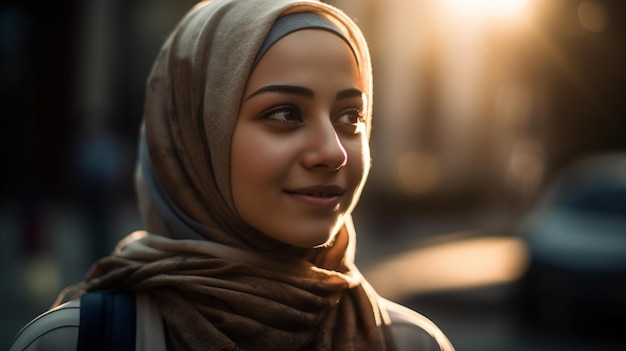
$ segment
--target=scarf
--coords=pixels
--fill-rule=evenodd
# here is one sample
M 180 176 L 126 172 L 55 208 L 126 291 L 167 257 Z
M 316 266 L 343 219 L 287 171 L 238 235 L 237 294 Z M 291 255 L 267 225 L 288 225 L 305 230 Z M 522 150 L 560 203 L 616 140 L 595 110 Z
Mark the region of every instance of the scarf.
M 105 290 L 121 290 L 148 294 L 158 306 L 177 350 L 389 350 L 391 344 L 387 329 L 388 315 L 378 304 L 376 294 L 354 265 L 355 233 L 349 213 L 338 234 L 327 245 L 310 249 L 296 248 L 272 239 L 248 225 L 237 215 L 230 191 L 230 144 L 245 86 L 259 52 L 275 21 L 286 13 L 311 12 L 324 15 L 351 45 L 367 88 L 368 104 L 372 101 L 371 66 L 366 42 L 353 21 L 335 7 L 312 0 L 215 0 L 200 2 L 186 14 L 166 40 L 153 66 L 147 83 L 144 116 L 140 136 L 136 183 L 140 208 L 147 230 L 130 234 L 119 243 L 113 254 L 96 262 L 83 282 L 69 287 L 60 294 L 56 304 L 75 298 L 88 291 Z

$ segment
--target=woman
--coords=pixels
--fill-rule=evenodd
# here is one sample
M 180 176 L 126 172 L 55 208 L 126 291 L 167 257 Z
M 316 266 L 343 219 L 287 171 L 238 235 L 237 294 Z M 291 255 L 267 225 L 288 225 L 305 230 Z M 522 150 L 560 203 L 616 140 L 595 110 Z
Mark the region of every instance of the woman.
M 176 350 L 454 350 L 448 340 L 434 324 L 419 314 L 379 297 L 354 266 L 355 235 L 350 215 L 358 200 L 371 164 L 368 143 L 371 125 L 372 93 L 371 65 L 367 45 L 356 25 L 338 9 L 315 1 L 273 0 L 217 0 L 198 4 L 182 20 L 165 43 L 153 67 L 148 83 L 137 170 L 138 199 L 147 230 L 133 233 L 121 242 L 113 255 L 98 261 L 87 280 L 61 293 L 56 308 L 35 320 L 18 335 L 11 350 L 40 350 L 46 345 L 66 345 L 67 349 L 76 349 L 81 303 L 86 292 L 105 290 L 132 292 L 136 302 L 136 349 L 164 350 L 167 343 Z

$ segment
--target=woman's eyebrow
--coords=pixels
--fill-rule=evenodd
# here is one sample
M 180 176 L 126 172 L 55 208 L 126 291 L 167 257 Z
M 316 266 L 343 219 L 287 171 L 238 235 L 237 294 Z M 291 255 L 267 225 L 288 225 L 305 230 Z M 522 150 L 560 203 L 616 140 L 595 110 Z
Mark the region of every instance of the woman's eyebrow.
M 363 97 L 363 92 L 355 88 L 350 88 L 352 89 L 347 89 L 339 92 L 336 97 L 337 100 L 350 98 L 357 97 Z
M 307 88 L 299 86 L 287 85 L 269 85 L 261 88 L 257 90 L 251 94 L 247 97 L 246 97 L 244 101 L 262 93 L 268 92 L 272 92 L 285 93 L 303 96 L 306 97 L 314 97 L 314 92 Z

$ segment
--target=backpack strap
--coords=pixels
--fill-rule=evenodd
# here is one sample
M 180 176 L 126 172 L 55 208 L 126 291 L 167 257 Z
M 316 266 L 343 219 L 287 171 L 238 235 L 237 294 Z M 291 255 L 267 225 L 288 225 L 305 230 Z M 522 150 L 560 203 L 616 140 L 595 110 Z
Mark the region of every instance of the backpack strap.
M 77 351 L 134 351 L 136 335 L 136 308 L 135 295 L 128 292 L 90 292 L 81 296 L 80 321 Z

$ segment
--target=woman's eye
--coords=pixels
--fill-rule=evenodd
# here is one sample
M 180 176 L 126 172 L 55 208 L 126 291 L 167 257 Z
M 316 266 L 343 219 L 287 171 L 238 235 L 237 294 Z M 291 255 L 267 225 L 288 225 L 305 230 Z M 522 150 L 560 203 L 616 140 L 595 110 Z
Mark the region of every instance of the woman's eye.
M 349 134 L 359 134 L 363 132 L 365 128 L 365 114 L 362 108 L 352 108 L 340 112 L 334 120 L 334 123 L 337 129 Z
M 301 115 L 297 109 L 293 107 L 283 106 L 285 107 L 279 107 L 266 112 L 262 116 L 263 119 L 267 119 L 284 123 L 301 123 L 302 119 Z
M 342 111 L 335 120 L 336 123 L 350 124 L 354 125 L 365 122 L 365 115 L 362 109 L 358 109 L 350 109 Z

